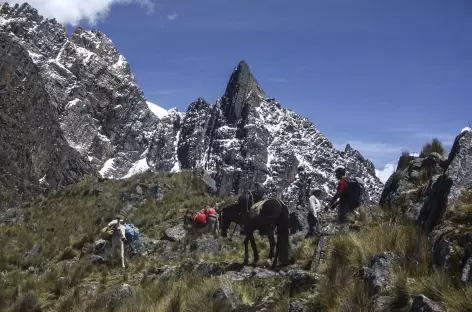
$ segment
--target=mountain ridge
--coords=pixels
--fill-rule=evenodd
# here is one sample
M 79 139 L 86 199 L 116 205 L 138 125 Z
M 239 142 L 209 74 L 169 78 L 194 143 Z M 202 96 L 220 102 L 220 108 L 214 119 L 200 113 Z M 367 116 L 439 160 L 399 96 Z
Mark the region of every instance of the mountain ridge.
M 170 172 L 204 167 L 215 180 L 219 194 L 237 194 L 252 188 L 256 182 L 263 183 L 269 192 L 285 200 L 293 207 L 306 206 L 309 188 L 315 186 L 322 187 L 325 196 L 331 194 L 337 184 L 332 171 L 335 166 L 344 165 L 350 174 L 362 177 L 366 182 L 368 197 L 372 203 L 377 201 L 383 185 L 376 176 L 373 163 L 351 148 L 340 151 L 306 118 L 284 107 L 273 98 L 269 98 L 252 73 L 247 62 L 242 61 L 234 68 L 222 97 L 212 105 L 200 98 L 190 104 L 186 112 L 181 114 L 176 108 L 164 111 L 160 117 L 151 112 L 148 102 L 138 84 L 125 57 L 118 52 L 111 39 L 99 30 L 86 30 L 78 26 L 69 37 L 64 27 L 52 19 L 44 19 L 28 4 L 10 6 L 4 3 L 0 9 L 0 29 L 26 49 L 39 70 L 51 103 L 57 110 L 59 124 L 69 145 L 85 157 L 102 177 L 114 179 L 126 178 L 147 169 Z M 300 220 L 304 213 L 300 207 Z

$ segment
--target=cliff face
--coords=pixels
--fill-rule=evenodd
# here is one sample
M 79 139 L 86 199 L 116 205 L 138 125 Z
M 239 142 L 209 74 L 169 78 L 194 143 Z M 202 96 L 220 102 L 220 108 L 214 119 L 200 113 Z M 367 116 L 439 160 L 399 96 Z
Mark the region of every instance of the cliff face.
M 89 162 L 69 146 L 59 125 L 57 111 L 49 100 L 48 94 L 38 69 L 27 52 L 11 35 L 0 33 L 0 171 L 0 204 L 2 209 L 13 208 L 20 202 L 40 193 L 44 190 L 54 189 L 77 182 L 84 176 L 95 172 Z
M 152 148 L 159 148 L 159 144 L 152 144 L 159 136 L 157 130 L 163 122 L 150 112 L 143 94 L 136 81 L 125 58 L 119 54 L 113 43 L 105 34 L 96 30 L 86 31 L 79 27 L 69 37 L 64 27 L 53 19 L 45 19 L 33 8 L 27 4 L 11 6 L 5 4 L 0 7 L 0 30 L 12 36 L 28 53 L 38 68 L 51 104 L 55 107 L 60 126 L 69 145 L 90 161 L 104 177 L 119 178 L 133 173 L 137 166 L 147 166 L 147 155 L 158 153 Z

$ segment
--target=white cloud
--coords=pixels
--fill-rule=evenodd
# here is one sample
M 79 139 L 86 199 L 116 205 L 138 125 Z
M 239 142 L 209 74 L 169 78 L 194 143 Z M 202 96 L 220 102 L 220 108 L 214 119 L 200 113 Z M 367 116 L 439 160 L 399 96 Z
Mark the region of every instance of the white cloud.
M 375 171 L 376 175 L 380 180 L 381 182 L 385 183 L 394 172 L 395 172 L 397 165 L 398 162 L 392 162 L 386 164 L 383 169 L 380 170 L 376 169 Z
M 38 10 L 38 13 L 48 18 L 55 18 L 58 22 L 74 26 L 78 25 L 80 21 L 85 21 L 92 25 L 105 18 L 108 14 L 112 6 L 117 4 L 121 5 L 138 4 L 147 10 L 148 13 L 152 13 L 154 8 L 154 3 L 150 0 L 28 0 L 28 3 L 33 7 Z M 23 1 L 17 3 L 22 4 Z
M 177 19 L 178 15 L 177 13 L 174 13 L 167 15 L 167 18 L 172 21 L 176 19 Z

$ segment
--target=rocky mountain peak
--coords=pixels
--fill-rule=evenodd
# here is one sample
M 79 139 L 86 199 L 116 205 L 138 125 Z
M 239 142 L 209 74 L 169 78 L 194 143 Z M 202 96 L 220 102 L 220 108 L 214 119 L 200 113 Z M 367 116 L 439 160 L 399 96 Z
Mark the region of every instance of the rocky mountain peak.
M 233 72 L 227 85 L 225 93 L 222 99 L 222 109 L 228 123 L 231 124 L 236 124 L 238 120 L 247 118 L 248 111 L 251 107 L 255 107 L 259 104 L 261 100 L 266 98 L 266 94 L 252 74 L 248 64 L 243 60 L 238 65 Z
M 298 210 L 299 220 L 304 220 L 304 207 L 307 203 L 307 189 L 313 186 L 320 187 L 328 194 L 332 194 L 337 182 L 332 172 L 336 165 L 345 165 L 349 173 L 363 178 L 366 183 L 370 200 L 377 201 L 382 185 L 375 175 L 373 164 L 353 149 L 338 151 L 310 120 L 285 108 L 274 99 L 269 99 L 251 72 L 248 64 L 244 60 L 233 70 L 223 97 L 214 104 L 209 104 L 202 97 L 190 104 L 185 115 L 174 109 L 161 109 L 156 115 L 150 111 L 146 98 L 137 83 L 125 58 L 118 51 L 110 38 L 98 30 L 86 30 L 79 27 L 69 36 L 62 25 L 51 20 L 36 17 L 26 4 L 23 8 L 31 17 L 15 17 L 9 8 L 0 10 L 0 29 L 22 48 L 38 69 L 50 104 L 55 110 L 52 119 L 60 128 L 59 135 L 67 145 L 84 159 L 104 177 L 114 179 L 126 178 L 151 168 L 161 171 L 174 172 L 184 169 L 203 168 L 213 178 L 219 194 L 238 194 L 252 188 L 256 182 L 263 183 L 269 192 L 284 200 L 291 207 L 303 207 Z M 300 166 L 306 169 L 298 172 Z
M 83 48 L 97 55 L 108 63 L 110 64 L 114 64 L 120 61 L 121 58 L 121 63 L 125 63 L 124 57 L 120 55 L 111 39 L 106 36 L 103 32 L 94 29 L 87 31 L 80 27 L 71 34 L 70 41 L 74 43 L 78 46 Z

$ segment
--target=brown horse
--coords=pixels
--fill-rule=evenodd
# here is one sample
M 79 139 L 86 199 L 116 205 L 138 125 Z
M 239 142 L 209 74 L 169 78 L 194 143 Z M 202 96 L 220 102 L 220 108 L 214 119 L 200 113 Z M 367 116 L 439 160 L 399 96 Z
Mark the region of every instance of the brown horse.
M 251 246 L 254 254 L 254 264 L 258 262 L 259 256 L 254 237 L 254 231 L 259 230 L 260 234 L 268 235 L 270 241 L 275 247 L 275 256 L 271 267 L 275 269 L 278 259 L 282 265 L 288 265 L 290 261 L 289 226 L 289 214 L 287 206 L 282 202 L 274 197 L 263 201 L 256 212 L 249 211 L 256 201 L 257 202 L 251 192 L 245 195 L 241 195 L 237 203 L 227 206 L 221 210 L 221 233 L 223 237 L 227 237 L 227 233 L 231 222 L 243 225 L 245 237 L 244 244 L 245 249 L 244 264 L 248 264 L 249 260 L 248 249 L 248 243 L 251 242 Z M 277 228 L 277 243 L 274 245 L 274 229 Z M 273 255 L 273 248 L 269 254 L 270 259 Z

